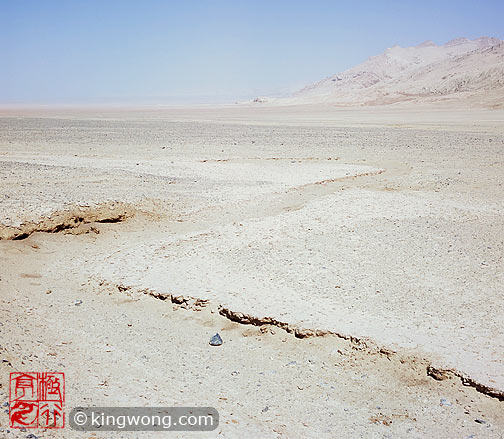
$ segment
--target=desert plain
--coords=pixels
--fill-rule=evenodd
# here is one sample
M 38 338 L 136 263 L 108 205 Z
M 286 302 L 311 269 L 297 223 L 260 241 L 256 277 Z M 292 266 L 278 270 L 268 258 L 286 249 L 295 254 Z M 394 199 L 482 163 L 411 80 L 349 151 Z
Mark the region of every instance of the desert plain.
M 40 430 L 32 433 L 8 428 L 8 373 L 20 370 L 54 370 L 66 373 L 66 407 L 89 406 L 212 406 L 220 412 L 220 426 L 212 433 L 121 433 L 112 437 L 395 438 L 504 438 L 504 110 L 442 103 L 404 104 L 349 108 L 320 103 L 312 105 L 231 105 L 215 107 L 3 107 L 0 111 L 0 392 L 2 437 L 112 438 L 110 433 Z M 210 337 L 219 332 L 223 346 L 209 346 Z

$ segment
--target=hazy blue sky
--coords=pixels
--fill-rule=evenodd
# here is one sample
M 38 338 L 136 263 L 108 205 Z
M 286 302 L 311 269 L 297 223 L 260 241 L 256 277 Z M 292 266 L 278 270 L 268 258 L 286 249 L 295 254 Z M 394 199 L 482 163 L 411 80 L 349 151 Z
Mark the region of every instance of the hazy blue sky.
M 46 1 L 0 0 L 0 38 L 1 44 L 0 101 L 56 102 L 140 100 L 165 101 L 219 101 L 292 90 L 352 66 L 396 44 L 403 46 L 415 45 L 429 38 L 439 44 L 460 36 L 473 38 L 483 35 L 504 38 L 504 0 L 486 1 L 467 0 L 449 1 L 364 1 L 268 0 L 233 1 L 77 0 Z

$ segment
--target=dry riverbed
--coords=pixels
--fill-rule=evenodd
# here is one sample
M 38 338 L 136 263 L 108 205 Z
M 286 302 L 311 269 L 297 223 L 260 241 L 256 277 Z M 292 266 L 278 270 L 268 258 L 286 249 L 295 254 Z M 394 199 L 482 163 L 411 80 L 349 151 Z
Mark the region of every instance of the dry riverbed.
M 2 109 L 0 120 L 0 329 L 1 333 L 0 402 L 8 402 L 8 374 L 12 371 L 61 370 L 67 374 L 67 411 L 76 406 L 211 406 L 219 409 L 221 424 L 215 432 L 197 437 L 502 437 L 504 426 L 504 313 L 504 215 L 504 127 L 502 111 L 433 112 L 410 109 L 264 108 L 230 107 L 217 109 L 31 110 Z M 36 431 L 38 437 L 107 437 L 66 431 Z M 7 413 L 2 414 L 0 433 L 8 437 L 26 437 L 29 433 L 9 430 Z M 214 348 L 208 342 L 217 331 L 224 344 Z

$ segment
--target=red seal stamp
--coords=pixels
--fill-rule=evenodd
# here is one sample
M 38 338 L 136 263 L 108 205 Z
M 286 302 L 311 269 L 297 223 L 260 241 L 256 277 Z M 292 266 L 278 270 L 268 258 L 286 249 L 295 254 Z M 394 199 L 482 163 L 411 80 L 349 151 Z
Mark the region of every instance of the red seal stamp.
M 9 390 L 9 401 L 10 405 L 9 414 L 10 424 L 11 428 L 63 428 L 65 421 L 64 407 L 65 399 L 65 380 L 64 373 L 56 372 L 12 372 L 10 375 Z

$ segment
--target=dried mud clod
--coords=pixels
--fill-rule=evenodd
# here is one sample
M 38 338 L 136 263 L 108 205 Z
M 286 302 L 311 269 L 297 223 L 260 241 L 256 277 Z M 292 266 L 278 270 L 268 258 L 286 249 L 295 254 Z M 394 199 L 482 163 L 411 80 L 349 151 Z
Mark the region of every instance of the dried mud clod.
M 126 220 L 135 214 L 135 209 L 124 203 L 110 203 L 101 205 L 94 207 L 88 207 L 84 208 L 77 206 L 73 206 L 64 211 L 55 212 L 50 216 L 38 222 L 31 222 L 25 223 L 18 227 L 0 225 L 0 240 L 20 240 L 28 238 L 30 235 L 36 232 L 54 233 L 65 232 L 75 234 L 90 233 L 88 232 L 99 233 L 96 227 L 86 225 L 97 223 L 118 223 Z
M 429 365 L 427 369 L 427 375 L 432 378 L 438 381 L 442 381 L 448 379 L 450 379 L 453 375 L 453 371 L 439 369 L 431 365 Z
M 180 308 L 195 311 L 200 311 L 205 308 L 211 303 L 206 299 L 195 298 L 190 296 L 170 295 L 172 294 L 159 293 L 153 290 L 147 288 L 138 290 L 133 289 L 132 287 L 120 284 L 115 286 L 119 292 L 126 292 L 127 294 L 131 294 L 135 292 L 149 295 L 163 301 L 167 301 L 173 304 L 175 308 Z M 99 286 L 110 285 L 106 282 L 102 281 Z

